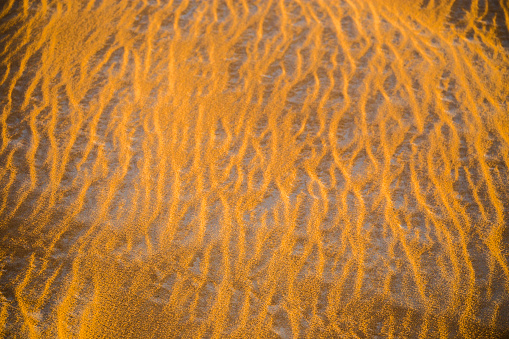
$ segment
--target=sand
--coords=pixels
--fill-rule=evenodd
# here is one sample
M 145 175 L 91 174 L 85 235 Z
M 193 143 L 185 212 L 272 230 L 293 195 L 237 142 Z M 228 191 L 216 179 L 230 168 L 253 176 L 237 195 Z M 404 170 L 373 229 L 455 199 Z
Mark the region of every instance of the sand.
M 0 9 L 0 337 L 13 338 L 490 338 L 506 336 L 509 330 L 509 8 L 507 1 L 309 0 L 119 1 L 9 0 Z

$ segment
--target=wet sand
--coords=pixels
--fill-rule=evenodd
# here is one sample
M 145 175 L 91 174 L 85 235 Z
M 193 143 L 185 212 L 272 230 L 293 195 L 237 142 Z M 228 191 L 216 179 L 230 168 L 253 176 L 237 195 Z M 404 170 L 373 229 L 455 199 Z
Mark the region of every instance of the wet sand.
M 10 1 L 0 11 L 0 337 L 15 338 L 503 338 L 509 334 L 509 6 L 507 1 L 381 1 L 327 0 L 101 1 Z

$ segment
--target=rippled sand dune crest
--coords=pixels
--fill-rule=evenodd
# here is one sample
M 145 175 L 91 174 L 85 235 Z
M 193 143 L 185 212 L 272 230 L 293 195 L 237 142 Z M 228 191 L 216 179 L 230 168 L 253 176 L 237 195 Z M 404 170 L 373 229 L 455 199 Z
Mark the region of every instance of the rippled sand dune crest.
M 9 0 L 0 10 L 0 337 L 11 338 L 447 338 L 497 338 L 509 334 L 509 6 L 508 1 L 422 1 L 328 0 L 95 1 Z

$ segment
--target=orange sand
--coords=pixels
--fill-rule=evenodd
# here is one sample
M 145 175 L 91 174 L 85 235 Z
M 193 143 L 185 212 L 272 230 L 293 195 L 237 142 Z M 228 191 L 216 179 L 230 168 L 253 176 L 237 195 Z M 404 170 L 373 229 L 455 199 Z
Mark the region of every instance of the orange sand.
M 509 5 L 507 1 L 428 0 L 414 5 L 402 0 L 282 0 L 146 1 L 9 0 L 0 12 L 0 335 L 9 338 L 241 338 L 448 338 L 478 338 L 502 336 L 509 328 Z

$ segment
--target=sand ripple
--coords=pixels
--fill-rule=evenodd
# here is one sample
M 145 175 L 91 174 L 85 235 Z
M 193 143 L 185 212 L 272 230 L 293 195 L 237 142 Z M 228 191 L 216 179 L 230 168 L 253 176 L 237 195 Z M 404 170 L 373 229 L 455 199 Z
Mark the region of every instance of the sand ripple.
M 219 337 L 474 338 L 501 336 L 509 330 L 509 51 L 507 1 L 412 1 L 296 0 L 133 1 L 11 0 L 0 10 L 0 335 L 9 338 L 114 338 Z

